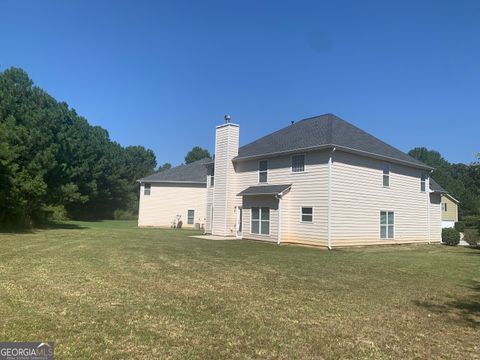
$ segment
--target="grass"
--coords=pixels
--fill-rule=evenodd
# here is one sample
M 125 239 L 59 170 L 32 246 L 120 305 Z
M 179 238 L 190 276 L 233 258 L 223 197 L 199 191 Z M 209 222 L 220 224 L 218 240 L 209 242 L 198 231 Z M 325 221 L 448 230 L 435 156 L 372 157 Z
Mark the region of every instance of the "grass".
M 80 222 L 65 223 L 53 229 L 20 234 L 0 234 L 0 341 L 18 341 L 55 340 L 57 358 L 66 359 L 156 359 L 160 358 L 185 359 L 244 359 L 259 358 L 334 359 L 477 358 L 480 351 L 480 250 L 436 245 L 383 247 L 330 251 L 292 246 L 282 246 L 250 241 L 211 241 L 188 238 L 195 232 L 184 230 L 138 229 L 132 221 L 107 221 L 94 223 Z

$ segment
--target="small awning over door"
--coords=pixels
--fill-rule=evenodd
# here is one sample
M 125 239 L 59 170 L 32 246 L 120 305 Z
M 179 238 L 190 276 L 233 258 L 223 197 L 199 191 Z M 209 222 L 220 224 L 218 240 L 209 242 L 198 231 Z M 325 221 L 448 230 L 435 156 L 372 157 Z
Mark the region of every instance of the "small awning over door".
M 282 195 L 288 190 L 289 190 L 292 185 L 290 184 L 286 184 L 288 185 L 267 185 L 251 186 L 247 188 L 241 192 L 236 195 L 238 196 L 244 196 L 267 195 Z

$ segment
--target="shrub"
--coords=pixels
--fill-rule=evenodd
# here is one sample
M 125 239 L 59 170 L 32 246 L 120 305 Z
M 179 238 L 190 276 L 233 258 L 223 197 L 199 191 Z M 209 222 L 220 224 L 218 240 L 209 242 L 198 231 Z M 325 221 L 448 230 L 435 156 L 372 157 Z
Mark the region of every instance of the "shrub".
M 480 226 L 480 215 L 467 215 L 462 217 L 462 220 L 465 224 L 467 228 L 478 227 Z
M 463 221 L 459 221 L 455 223 L 455 229 L 460 232 L 464 232 L 465 231 L 465 227 L 466 227 L 464 222 Z
M 116 220 L 137 220 L 138 216 L 131 211 L 127 210 L 116 209 L 113 214 L 113 218 Z
M 467 229 L 465 232 L 464 236 L 464 240 L 471 246 L 475 247 L 479 247 L 480 245 L 480 233 L 475 229 Z
M 447 245 L 451 246 L 455 246 L 459 244 L 460 240 L 460 234 L 456 229 L 450 228 L 445 228 L 443 229 L 442 230 L 442 241 Z
M 50 205 L 52 206 L 48 206 L 44 207 L 44 211 L 46 215 L 46 220 L 55 222 L 68 220 L 68 217 L 67 212 L 64 206 L 62 205 Z

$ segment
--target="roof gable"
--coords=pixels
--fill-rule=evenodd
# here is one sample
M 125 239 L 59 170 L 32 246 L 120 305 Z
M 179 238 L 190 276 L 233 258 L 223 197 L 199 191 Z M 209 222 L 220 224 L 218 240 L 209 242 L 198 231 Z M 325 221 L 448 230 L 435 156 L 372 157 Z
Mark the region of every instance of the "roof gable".
M 341 149 L 360 152 L 366 155 L 376 156 L 403 162 L 418 167 L 431 169 L 432 168 L 405 153 L 382 141 L 353 125 L 338 117 L 332 114 L 327 114 L 302 120 L 241 147 L 235 160 L 239 160 L 270 155 L 300 151 L 304 151 L 334 147 Z
M 429 182 L 429 186 L 431 191 L 439 193 L 447 194 L 448 192 L 439 184 L 432 178 L 430 176 Z

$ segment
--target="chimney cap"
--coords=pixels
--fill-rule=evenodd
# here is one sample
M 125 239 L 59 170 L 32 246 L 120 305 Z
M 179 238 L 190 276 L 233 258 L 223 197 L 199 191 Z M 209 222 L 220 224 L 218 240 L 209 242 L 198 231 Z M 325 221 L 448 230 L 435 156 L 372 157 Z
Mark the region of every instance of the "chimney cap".
M 227 113 L 224 117 L 225 121 L 225 123 L 228 123 L 226 124 L 230 123 L 231 119 L 231 116 L 228 114 Z

